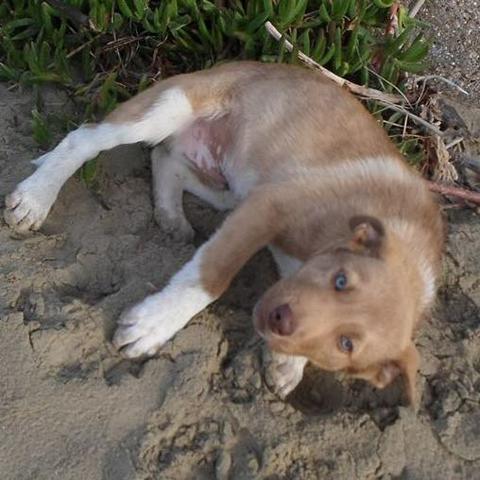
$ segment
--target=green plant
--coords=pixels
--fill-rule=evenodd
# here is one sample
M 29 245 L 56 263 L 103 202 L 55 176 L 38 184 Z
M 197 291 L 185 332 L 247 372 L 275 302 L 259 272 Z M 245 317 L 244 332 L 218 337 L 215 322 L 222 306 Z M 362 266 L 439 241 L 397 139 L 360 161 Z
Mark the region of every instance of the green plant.
M 45 118 L 44 119 L 37 109 L 33 109 L 32 112 L 32 130 L 34 139 L 41 147 L 45 148 L 49 147 L 52 141 L 53 135 L 51 131 Z
M 422 69 L 429 45 L 421 31 L 422 24 L 410 18 L 403 7 L 398 12 L 398 35 L 394 37 L 384 35 L 392 0 L 229 0 L 222 2 L 202 0 L 4 0 L 0 5 L 0 80 L 29 85 L 53 82 L 66 89 L 77 102 L 84 105 L 84 120 L 94 120 L 114 108 L 116 104 L 162 77 L 206 67 L 218 61 L 235 58 L 258 59 L 269 62 L 297 62 L 297 50 L 288 52 L 265 32 L 264 23 L 269 19 L 299 49 L 316 61 L 341 76 L 388 91 L 403 87 L 404 72 L 416 72 Z

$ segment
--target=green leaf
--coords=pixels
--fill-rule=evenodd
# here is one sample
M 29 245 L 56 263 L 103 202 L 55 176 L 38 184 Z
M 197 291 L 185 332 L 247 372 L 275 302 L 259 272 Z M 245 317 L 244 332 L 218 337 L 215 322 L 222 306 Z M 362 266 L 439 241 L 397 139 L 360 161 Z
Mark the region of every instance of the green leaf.
M 335 32 L 335 40 L 334 44 L 335 48 L 334 61 L 334 67 L 337 72 L 340 68 L 342 63 L 342 32 L 340 27 L 337 27 L 336 31 Z
M 0 80 L 7 81 L 16 81 L 18 80 L 20 76 L 20 72 L 19 71 L 8 66 L 2 63 L 0 63 Z
M 326 37 L 324 29 L 320 29 L 319 34 L 316 45 L 315 46 L 313 50 L 311 55 L 314 60 L 319 61 L 323 56 L 325 52 L 326 46 Z
M 135 17 L 137 21 L 141 21 L 145 16 L 148 9 L 148 2 L 145 0 L 134 0 L 135 13 Z
M 430 46 L 424 39 L 423 34 L 419 34 L 408 48 L 398 56 L 398 60 L 404 61 L 410 63 L 414 62 L 418 62 L 422 60 L 427 56 Z
M 273 8 L 273 4 L 272 0 L 263 0 L 263 9 L 268 15 L 269 16 L 273 16 L 274 11 Z
M 46 31 L 48 35 L 51 35 L 54 29 L 51 18 L 53 9 L 47 4 L 42 2 L 41 6 L 41 10 L 42 24 Z
M 29 26 L 35 24 L 35 21 L 31 18 L 23 18 L 19 19 L 13 20 L 4 25 L 2 29 L 4 35 L 11 35 L 14 30 L 20 27 L 22 27 Z
M 287 12 L 283 19 L 283 24 L 288 25 L 300 19 L 304 15 L 307 6 L 308 0 L 297 0 L 296 5 Z M 296 2 L 291 2 L 294 3 Z
M 260 27 L 263 27 L 264 23 L 268 20 L 270 15 L 269 12 L 265 12 L 258 14 L 248 25 L 245 32 L 252 34 L 257 31 Z
M 12 41 L 18 41 L 36 37 L 39 31 L 39 29 L 37 25 L 32 25 L 32 26 L 20 32 L 12 37 L 11 38 Z
M 326 23 L 330 22 L 332 19 L 327 9 L 326 3 L 324 2 L 323 2 L 320 7 L 319 10 L 320 18 Z
M 349 42 L 348 40 L 346 55 L 348 59 L 353 59 L 351 58 L 355 55 L 357 47 L 359 46 L 358 41 L 359 32 L 360 30 L 358 26 L 357 26 L 351 31 L 350 35 Z
M 388 8 L 392 6 L 395 0 L 373 0 L 374 3 L 377 7 L 382 8 Z
M 304 53 L 308 56 L 310 56 L 310 38 L 309 34 L 310 32 L 311 31 L 307 30 L 299 37 L 299 43 L 302 44 L 302 49 Z
M 80 176 L 81 178 L 87 186 L 92 186 L 93 183 L 97 175 L 97 163 L 96 159 L 92 159 L 94 160 L 87 161 L 82 167 L 80 171 Z
M 394 63 L 397 67 L 406 72 L 415 73 L 419 73 L 425 70 L 426 66 L 421 62 L 413 62 L 399 61 L 401 60 L 394 59 Z
M 31 111 L 32 117 L 31 124 L 32 122 L 32 137 L 41 147 L 46 148 L 50 146 L 52 142 L 53 136 L 48 126 L 48 122 L 41 116 L 37 109 Z
M 360 71 L 360 83 L 365 86 L 367 86 L 369 83 L 369 71 L 367 67 L 365 65 Z
M 134 18 L 134 15 L 132 11 L 126 2 L 126 0 L 117 0 L 117 3 L 122 14 L 128 18 L 130 19 Z
M 319 62 L 322 66 L 327 64 L 333 57 L 335 53 L 335 44 L 331 44 L 327 52 Z
M 346 13 L 350 5 L 350 0 L 333 0 L 332 7 L 332 18 L 336 21 L 341 21 L 346 14 Z
M 414 25 L 408 25 L 405 29 L 399 36 L 392 40 L 387 43 L 385 49 L 386 54 L 391 55 L 399 54 L 398 53 L 402 47 L 408 40 L 414 28 Z

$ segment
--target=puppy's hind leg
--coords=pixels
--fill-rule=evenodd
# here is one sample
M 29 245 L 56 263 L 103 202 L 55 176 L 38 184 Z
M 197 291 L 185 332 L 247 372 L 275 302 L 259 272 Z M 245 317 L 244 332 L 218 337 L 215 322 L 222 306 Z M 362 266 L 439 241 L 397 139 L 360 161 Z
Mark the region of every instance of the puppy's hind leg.
M 202 182 L 190 168 L 183 154 L 174 150 L 170 151 L 164 144 L 155 146 L 151 153 L 153 184 L 153 193 L 155 209 L 154 214 L 157 224 L 167 233 L 175 239 L 187 242 L 193 239 L 194 231 L 184 214 L 183 201 L 183 192 L 186 191 L 198 197 L 214 208 L 221 211 L 233 209 L 238 201 L 230 190 L 214 188 Z
M 196 196 L 217 210 L 222 211 L 231 210 L 237 206 L 240 200 L 236 198 L 232 191 L 227 189 L 219 189 L 211 187 L 202 182 L 192 171 L 188 170 L 185 186 L 186 191 Z
M 72 132 L 53 150 L 33 162 L 39 167 L 32 175 L 18 185 L 13 193 L 6 197 L 5 220 L 10 226 L 19 231 L 36 230 L 41 226 L 53 204 L 62 186 L 71 175 L 88 160 L 92 159 L 102 151 L 107 150 L 119 145 L 139 142 L 158 143 L 176 131 L 184 127 L 194 116 L 191 104 L 187 96 L 181 88 L 174 87 L 154 92 L 151 103 L 137 116 L 132 115 L 128 105 L 135 105 L 139 103 L 135 98 L 122 105 L 101 123 L 83 126 Z
M 190 224 L 186 218 L 183 207 L 183 193 L 187 179 L 188 172 L 188 168 L 183 162 L 181 157 L 168 151 L 167 147 L 163 145 L 158 145 L 151 152 L 153 184 L 154 210 L 154 216 L 157 223 L 163 230 L 177 240 L 187 242 L 193 239 L 194 231 Z

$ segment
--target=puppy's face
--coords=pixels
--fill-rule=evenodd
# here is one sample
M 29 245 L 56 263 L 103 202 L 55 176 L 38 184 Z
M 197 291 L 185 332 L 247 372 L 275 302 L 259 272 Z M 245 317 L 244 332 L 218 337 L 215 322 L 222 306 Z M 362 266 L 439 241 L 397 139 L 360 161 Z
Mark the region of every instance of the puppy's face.
M 379 223 L 361 218 L 353 221 L 351 242 L 331 252 L 320 254 L 312 258 L 293 276 L 280 281 L 266 293 L 255 308 L 254 319 L 256 329 L 265 339 L 272 350 L 287 354 L 304 356 L 321 368 L 330 371 L 343 371 L 353 376 L 367 380 L 380 388 L 386 387 L 400 372 L 404 375 L 410 400 L 415 401 L 415 376 L 418 365 L 418 356 L 411 340 L 416 314 L 415 303 L 406 292 L 411 290 L 408 284 L 408 278 L 391 265 L 387 254 L 383 229 Z

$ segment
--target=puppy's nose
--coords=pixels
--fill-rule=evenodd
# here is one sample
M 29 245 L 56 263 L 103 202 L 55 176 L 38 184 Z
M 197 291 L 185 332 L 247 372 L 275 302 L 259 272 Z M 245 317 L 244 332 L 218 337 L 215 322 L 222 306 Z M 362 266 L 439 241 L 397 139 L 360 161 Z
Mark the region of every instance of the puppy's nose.
M 289 305 L 288 304 L 284 304 L 277 307 L 271 311 L 268 317 L 268 326 L 271 331 L 276 334 L 283 336 L 287 336 L 292 334 L 295 329 L 295 325 L 293 313 Z

